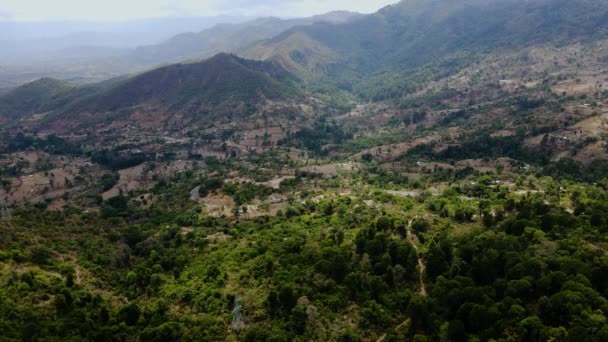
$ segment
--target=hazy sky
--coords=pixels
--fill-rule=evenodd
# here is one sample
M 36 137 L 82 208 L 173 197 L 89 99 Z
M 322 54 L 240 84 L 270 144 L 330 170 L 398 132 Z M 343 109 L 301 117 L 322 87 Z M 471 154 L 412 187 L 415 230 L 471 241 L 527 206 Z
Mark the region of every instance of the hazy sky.
M 227 15 L 250 16 L 278 16 L 285 17 L 308 16 L 336 10 L 347 10 L 365 13 L 371 13 L 386 5 L 397 2 L 399 0 L 0 0 L 0 20 L 36 21 L 75 20 L 112 21 L 140 18 L 146 18 L 172 16 L 204 16 Z

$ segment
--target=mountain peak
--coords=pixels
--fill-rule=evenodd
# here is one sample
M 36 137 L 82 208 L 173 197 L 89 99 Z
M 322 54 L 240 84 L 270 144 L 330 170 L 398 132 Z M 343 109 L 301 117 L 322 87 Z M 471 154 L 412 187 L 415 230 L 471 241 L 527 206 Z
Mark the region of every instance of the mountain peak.
M 354 12 L 346 11 L 333 11 L 320 15 L 314 16 L 312 19 L 315 21 L 320 21 L 332 23 L 336 24 L 341 23 L 347 22 L 355 18 L 363 16 L 362 14 Z
M 244 63 L 245 59 L 239 57 L 231 53 L 225 52 L 221 52 L 217 54 L 206 60 L 197 63 Z

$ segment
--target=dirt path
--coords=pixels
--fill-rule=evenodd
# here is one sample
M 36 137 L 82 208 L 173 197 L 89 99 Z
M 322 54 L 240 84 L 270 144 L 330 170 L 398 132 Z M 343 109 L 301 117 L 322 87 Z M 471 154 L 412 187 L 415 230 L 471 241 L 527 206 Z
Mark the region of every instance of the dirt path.
M 394 330 L 397 331 L 401 329 L 405 326 L 410 324 L 411 323 L 411 319 L 409 318 L 403 322 L 397 326 L 396 326 Z M 386 339 L 387 335 L 386 333 L 382 335 L 375 341 L 378 342 L 382 342 Z
M 407 229 L 407 238 L 410 242 L 416 251 L 418 257 L 418 261 L 420 288 L 420 295 L 426 297 L 427 295 L 427 291 L 426 284 L 424 278 L 424 274 L 426 270 L 426 265 L 422 257 L 420 257 L 420 253 L 419 248 L 417 244 L 418 240 L 417 236 L 412 232 L 411 227 L 413 221 L 409 221 Z M 378 338 L 375 342 L 383 342 L 386 338 L 388 334 L 384 334 Z M 408 323 L 409 319 L 397 326 L 396 330 Z
M 426 284 L 424 280 L 424 276 L 426 269 L 426 265 L 423 259 L 420 255 L 419 248 L 417 244 L 418 240 L 417 236 L 412 232 L 411 228 L 412 220 L 408 224 L 407 233 L 407 237 L 416 251 L 417 252 L 420 283 L 420 294 L 423 296 L 427 296 Z

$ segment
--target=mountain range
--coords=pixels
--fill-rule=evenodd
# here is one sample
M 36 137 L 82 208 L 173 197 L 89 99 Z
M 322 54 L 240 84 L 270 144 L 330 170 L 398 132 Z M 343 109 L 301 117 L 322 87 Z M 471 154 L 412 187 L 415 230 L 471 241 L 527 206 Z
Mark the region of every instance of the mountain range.
M 124 32 L 74 32 L 65 36 L 24 40 L 0 40 L 0 66 L 4 65 L 4 70 L 0 69 L 0 87 L 15 86 L 42 77 L 60 78 L 78 84 L 89 83 L 124 74 L 145 71 L 160 65 L 185 61 L 193 61 L 211 57 L 222 52 L 236 52 L 260 40 L 269 39 L 292 27 L 320 22 L 342 23 L 360 15 L 355 13 L 345 12 L 333 12 L 308 18 L 296 19 L 263 18 L 252 20 L 237 17 L 189 18 L 165 22 L 158 20 L 125 24 Z M 167 34 L 181 28 L 192 30 L 196 27 L 204 28 L 203 31 L 183 33 L 166 38 Z M 131 25 L 149 33 L 136 32 Z M 68 29 L 56 29 L 60 33 Z M 164 31 L 156 27 L 167 27 Z
M 118 120 L 127 114 L 136 121 L 152 120 L 150 116 L 198 119 L 208 122 L 225 114 L 234 119 L 260 112 L 262 102 L 301 104 L 313 102 L 340 112 L 351 110 L 357 102 L 370 101 L 387 105 L 394 110 L 394 121 L 422 106 L 435 111 L 455 106 L 457 99 L 468 98 L 468 104 L 477 102 L 480 93 L 493 101 L 519 96 L 547 98 L 545 94 L 527 86 L 487 94 L 497 82 L 530 63 L 530 57 L 514 57 L 509 67 L 491 75 L 486 72 L 499 56 L 530 54 L 530 49 L 575 48 L 595 45 L 592 56 L 585 65 L 592 69 L 603 62 L 601 44 L 608 36 L 608 3 L 589 0 L 525 0 L 488 1 L 406 0 L 369 15 L 358 15 L 346 12 L 331 13 L 325 16 L 293 20 L 261 19 L 240 24 L 220 25 L 197 34 L 187 34 L 176 37 L 158 46 L 142 47 L 129 56 L 147 63 L 201 57 L 223 50 L 232 51 L 246 59 L 227 54 L 220 54 L 202 62 L 186 62 L 92 85 L 76 87 L 47 79 L 19 88 L 0 97 L 0 106 L 4 119 L 27 118 L 28 114 L 44 114 L 44 118 L 35 120 L 38 128 L 81 127 L 93 122 Z M 538 59 L 545 71 L 529 74 L 527 83 L 548 82 L 548 75 L 563 83 L 579 78 L 578 74 L 566 74 L 557 61 L 551 65 L 544 59 Z M 468 79 L 468 85 L 449 86 L 462 83 L 461 79 Z M 171 127 L 184 127 L 175 121 Z M 461 102 L 454 111 L 464 109 Z M 551 52 L 558 59 L 559 50 Z
M 608 4 L 600 1 L 580 0 L 569 1 L 557 0 L 454 1 L 436 0 L 407 0 L 385 8 L 374 14 L 360 17 L 343 24 L 320 23 L 290 29 L 276 37 L 249 48 L 242 55 L 257 59 L 275 59 L 297 74 L 322 74 L 321 82 L 340 80 L 349 88 L 360 77 L 365 77 L 367 82 L 380 78 L 394 77 L 397 72 L 406 81 L 413 70 L 436 63 L 451 64 L 465 64 L 486 53 L 503 50 L 521 49 L 529 46 L 550 44 L 561 45 L 605 39 L 608 33 Z M 372 96 L 364 88 L 355 86 L 361 95 Z M 381 92 L 391 91 L 382 88 Z
M 310 25 L 317 23 L 330 23 L 335 24 L 347 22 L 361 16 L 355 13 L 347 12 L 331 12 L 324 15 L 314 16 L 309 18 L 295 19 L 263 18 L 243 23 L 218 25 L 198 33 L 189 33 L 178 35 L 160 44 L 139 47 L 126 57 L 130 60 L 146 64 L 155 64 L 188 59 L 205 58 L 221 52 L 237 52 L 259 41 L 271 38 L 293 27 Z

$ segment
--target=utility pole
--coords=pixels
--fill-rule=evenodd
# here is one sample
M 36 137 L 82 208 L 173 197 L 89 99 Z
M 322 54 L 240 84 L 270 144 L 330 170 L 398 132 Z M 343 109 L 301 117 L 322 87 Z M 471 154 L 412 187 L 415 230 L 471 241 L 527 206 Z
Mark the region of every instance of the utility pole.
M 237 337 L 239 336 L 241 332 L 245 327 L 244 321 L 243 321 L 241 312 L 242 306 L 240 298 L 236 297 L 235 296 L 234 306 L 232 312 L 232 330 L 236 333 Z

